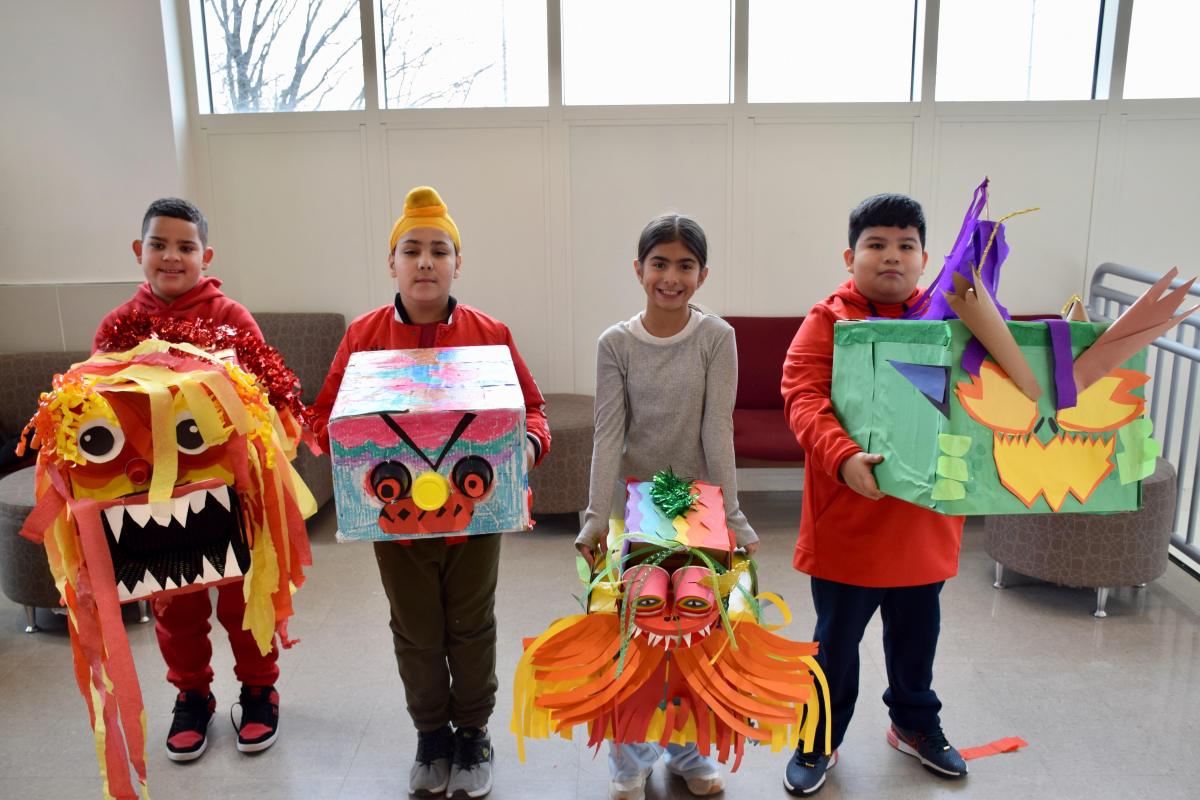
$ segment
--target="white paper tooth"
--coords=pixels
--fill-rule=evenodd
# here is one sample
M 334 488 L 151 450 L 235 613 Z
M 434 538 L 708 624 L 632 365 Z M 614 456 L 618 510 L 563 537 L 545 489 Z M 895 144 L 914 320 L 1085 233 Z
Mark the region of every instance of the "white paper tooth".
M 142 582 L 145 587 L 145 593 L 152 594 L 164 591 L 164 588 L 148 570 Z
M 243 574 L 234 554 L 233 546 L 231 541 L 227 549 L 226 558 L 225 577 L 238 576 Z
M 180 588 L 174 581 L 172 577 L 168 577 L 165 582 L 163 586 L 164 590 L 168 591 Z
M 147 524 L 151 516 L 151 510 L 149 506 L 144 504 L 136 504 L 124 506 L 126 512 L 137 525 L 144 528 Z
M 218 487 L 208 491 L 227 510 L 230 510 L 231 506 L 228 489 L 228 485 L 222 485 Z
M 656 646 L 662 637 L 652 633 L 647 633 L 647 641 L 650 646 Z
M 208 494 L 207 490 L 199 490 L 188 495 L 190 508 L 193 513 L 199 513 L 203 508 L 206 502 Z
M 121 602 L 131 600 L 133 596 L 129 589 L 128 590 L 123 582 L 118 582 L 117 586 L 118 598 Z
M 152 516 L 156 523 L 161 526 L 168 526 L 170 523 L 174 506 L 173 502 L 169 500 L 167 501 L 154 502 L 149 504 Z
M 138 598 L 146 596 L 149 592 L 145 582 L 144 578 L 135 583 L 134 587 L 129 594 L 131 598 Z
M 177 522 L 182 526 L 186 526 L 187 517 L 189 512 L 189 497 L 185 495 L 174 499 L 172 515 Z
M 201 575 L 198 580 L 204 583 L 209 583 L 217 581 L 222 577 L 220 573 L 206 556 L 202 560 L 203 567 Z
M 692 634 L 689 633 L 683 636 L 682 639 L 685 647 L 691 647 Z
M 108 507 L 104 510 L 111 532 L 115 540 L 119 542 L 121 534 L 122 526 L 125 515 L 124 507 L 120 505 L 116 505 Z

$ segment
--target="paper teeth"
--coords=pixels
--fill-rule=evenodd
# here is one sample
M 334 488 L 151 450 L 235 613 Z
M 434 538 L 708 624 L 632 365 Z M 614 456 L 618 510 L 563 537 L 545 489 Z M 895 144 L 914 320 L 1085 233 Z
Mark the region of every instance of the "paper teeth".
M 115 540 L 119 542 L 125 513 L 125 507 L 121 505 L 115 505 L 103 510 L 109 525 L 110 530 Z
M 225 572 L 224 577 L 239 576 L 243 574 L 235 556 L 232 541 L 228 546 L 225 558 Z
M 202 511 L 206 503 L 208 495 L 208 491 L 201 490 L 192 493 L 188 495 L 189 503 L 189 507 L 192 513 L 198 513 Z
M 151 510 L 149 506 L 144 504 L 130 505 L 124 507 L 125 511 L 134 522 L 140 527 L 145 527 L 149 522 L 151 515 Z
M 691 642 L 692 634 L 689 633 L 683 636 L 682 639 L 685 647 L 691 647 Z
M 647 641 L 650 646 L 657 646 L 660 641 L 662 641 L 663 637 L 656 634 L 647 633 Z
M 212 489 L 207 492 L 212 495 L 226 510 L 230 510 L 231 504 L 227 485 L 222 485 L 216 488 Z
M 172 517 L 182 526 L 186 527 L 186 522 L 190 506 L 189 496 L 185 495 L 173 499 L 173 506 Z
M 206 556 L 202 560 L 202 572 L 197 582 L 210 583 L 220 580 L 222 576 L 213 563 Z

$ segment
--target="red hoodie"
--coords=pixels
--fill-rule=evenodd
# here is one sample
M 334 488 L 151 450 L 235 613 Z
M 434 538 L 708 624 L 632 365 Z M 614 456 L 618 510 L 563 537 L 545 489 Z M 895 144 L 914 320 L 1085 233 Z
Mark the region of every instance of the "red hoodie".
M 104 330 L 118 318 L 136 309 L 153 315 L 190 320 L 211 319 L 217 324 L 229 324 L 251 333 L 262 339 L 262 333 L 249 311 L 242 305 L 228 297 L 220 291 L 221 279 L 205 276 L 192 289 L 169 303 L 154 294 L 148 282 L 141 285 L 129 301 L 110 312 L 101 322 L 93 342 L 93 351 L 98 349 Z
M 897 318 L 904 312 L 904 304 L 873 304 L 857 290 L 852 279 L 839 286 L 832 295 L 812 308 L 790 345 L 784 364 L 781 386 L 788 423 L 806 454 L 801 524 L 793 562 L 796 569 L 818 578 L 866 587 L 895 587 L 931 584 L 956 575 L 964 517 L 944 515 L 889 496 L 873 502 L 852 490 L 839 478 L 839 468 L 847 458 L 862 450 L 846 433 L 834 413 L 831 398 L 834 323 L 838 320 L 861 319 L 871 316 Z

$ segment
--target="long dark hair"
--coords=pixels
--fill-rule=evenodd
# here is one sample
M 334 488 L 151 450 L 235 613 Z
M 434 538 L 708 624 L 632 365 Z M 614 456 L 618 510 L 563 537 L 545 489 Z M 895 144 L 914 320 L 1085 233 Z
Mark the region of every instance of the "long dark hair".
M 701 268 L 705 268 L 707 261 L 707 241 L 704 231 L 694 219 L 685 215 L 677 214 L 664 214 L 650 221 L 643 230 L 638 241 L 637 256 L 639 262 L 644 262 L 652 249 L 659 245 L 672 242 L 681 242 L 697 259 Z

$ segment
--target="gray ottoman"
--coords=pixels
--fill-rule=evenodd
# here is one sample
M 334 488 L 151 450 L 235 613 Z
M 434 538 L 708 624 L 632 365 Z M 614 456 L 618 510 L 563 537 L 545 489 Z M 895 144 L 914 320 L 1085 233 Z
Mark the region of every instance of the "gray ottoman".
M 1000 515 L 987 517 L 985 521 L 985 550 L 996 562 L 996 588 L 1004 588 L 1003 571 L 1005 567 L 1038 579 L 1066 586 L 1093 588 L 1097 591 L 1096 617 L 1105 617 L 1108 593 L 1111 587 L 1144 585 L 1162 575 L 1168 563 L 1168 547 L 1173 527 L 1176 496 L 1176 471 L 1170 462 L 1159 457 L 1155 472 L 1143 482 L 1143 506 L 1137 511 L 1109 514 L 1074 514 Z
M 60 596 L 49 568 L 45 549 L 21 536 L 19 532 L 26 518 L 35 505 L 35 467 L 28 467 L 0 479 L 0 590 L 11 600 L 25 607 L 27 622 L 25 633 L 36 633 L 39 629 L 36 623 L 36 607 L 59 608 Z M 149 605 L 147 601 L 139 601 L 140 622 L 149 622 Z
M 533 514 L 548 514 L 581 512 L 587 508 L 591 461 L 594 433 L 594 397 L 590 395 L 564 394 L 547 394 L 545 408 L 552 438 L 551 450 L 540 465 L 530 473 L 529 482 L 533 495 Z

